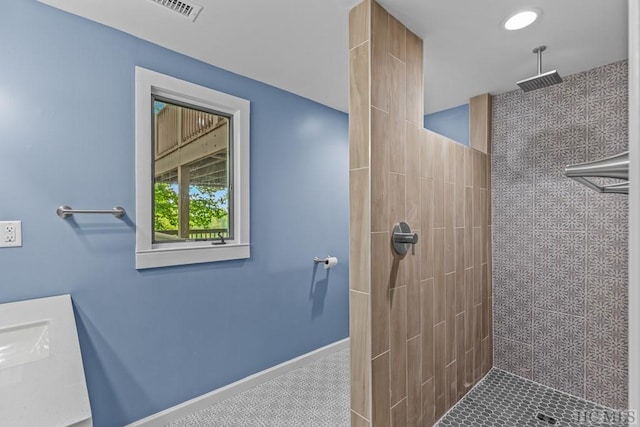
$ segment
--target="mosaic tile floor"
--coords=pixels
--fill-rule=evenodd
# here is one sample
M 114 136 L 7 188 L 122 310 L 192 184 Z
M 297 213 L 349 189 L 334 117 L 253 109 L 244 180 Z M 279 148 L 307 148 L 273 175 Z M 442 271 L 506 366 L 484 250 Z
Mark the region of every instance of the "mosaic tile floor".
M 201 427 L 324 427 L 349 427 L 350 421 L 349 348 L 310 363 L 264 383 L 256 387 L 213 405 L 170 424 L 170 427 L 196 426 Z
M 253 388 L 172 423 L 167 427 L 349 427 L 349 349 L 345 349 L 296 369 Z M 528 427 L 563 426 L 578 427 L 627 426 L 622 422 L 602 422 L 605 416 L 613 417 L 617 414 L 608 409 L 549 388 L 494 368 L 487 376 L 438 423 L 439 427 Z M 539 414 L 549 418 L 538 419 Z
M 628 426 L 623 422 L 619 422 L 618 414 L 614 411 L 560 392 L 494 368 L 491 372 L 440 421 L 438 426 L 447 427 L 459 426 L 542 427 L 553 425 L 557 427 L 564 426 L 578 427 L 589 426 Z M 551 419 L 538 419 L 538 414 L 542 414 Z

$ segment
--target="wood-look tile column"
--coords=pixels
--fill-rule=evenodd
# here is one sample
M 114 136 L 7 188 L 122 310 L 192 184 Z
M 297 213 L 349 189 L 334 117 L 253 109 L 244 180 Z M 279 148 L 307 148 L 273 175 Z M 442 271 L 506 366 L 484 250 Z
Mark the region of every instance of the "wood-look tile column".
M 475 384 L 490 368 L 491 321 L 488 223 L 489 219 L 487 154 L 467 148 L 423 128 L 423 41 L 373 0 L 366 0 L 350 11 L 350 86 L 349 109 L 350 151 L 350 269 L 351 405 L 352 425 L 384 427 L 431 426 Z M 420 237 L 414 252 L 402 257 L 395 256 L 390 245 L 393 224 L 406 221 Z
M 470 147 L 484 153 L 490 153 L 491 114 L 492 102 L 491 94 L 483 94 L 470 98 L 469 104 L 470 126 Z
M 370 296 L 371 270 L 371 233 L 371 209 L 370 144 L 371 134 L 370 111 L 371 86 L 370 79 L 371 58 L 370 37 L 370 3 L 366 1 L 350 10 L 349 23 L 350 71 L 349 108 L 350 228 L 350 298 L 351 390 L 351 426 L 369 427 L 371 418 L 371 300 Z
M 476 273 L 476 302 L 479 306 L 477 315 L 481 323 L 479 336 L 480 354 L 475 356 L 474 364 L 475 368 L 475 378 L 479 379 L 490 370 L 493 365 L 493 332 L 492 293 L 491 200 L 491 132 L 492 98 L 490 94 L 483 94 L 470 98 L 470 144 L 474 152 L 474 170 L 473 181 L 475 198 L 480 205 L 474 206 L 477 217 L 474 222 L 474 232 L 480 235 L 479 241 L 474 248 L 480 255 L 474 255 L 474 268 L 480 268 Z

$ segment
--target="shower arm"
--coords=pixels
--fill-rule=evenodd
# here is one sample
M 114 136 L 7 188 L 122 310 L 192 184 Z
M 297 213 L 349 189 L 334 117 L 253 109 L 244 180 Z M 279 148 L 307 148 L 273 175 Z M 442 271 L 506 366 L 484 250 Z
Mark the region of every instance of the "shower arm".
M 533 53 L 537 54 L 537 74 L 540 75 L 542 74 L 542 52 L 546 50 L 546 46 L 541 46 L 533 49 Z

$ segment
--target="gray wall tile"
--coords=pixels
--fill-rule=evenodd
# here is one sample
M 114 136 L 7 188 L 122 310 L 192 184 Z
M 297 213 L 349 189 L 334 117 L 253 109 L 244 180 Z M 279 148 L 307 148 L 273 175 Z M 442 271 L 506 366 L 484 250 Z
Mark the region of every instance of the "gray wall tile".
M 584 396 L 584 381 L 585 339 L 584 318 L 543 310 L 534 310 L 533 327 L 534 331 L 533 354 L 533 380 L 565 392 L 578 396 Z
M 597 402 L 614 409 L 627 409 L 627 403 L 628 388 L 627 377 L 627 371 L 614 368 L 602 365 L 587 363 L 586 368 L 587 372 L 586 379 L 586 393 L 585 398 L 592 401 Z
M 503 338 L 498 337 L 494 337 L 495 363 L 496 367 L 513 373 L 522 377 L 529 379 L 533 379 L 533 349 L 530 344 L 526 344 Z
M 626 196 L 598 194 L 564 177 L 563 170 L 567 164 L 587 161 L 620 153 L 628 148 L 627 61 L 621 61 L 566 77 L 562 84 L 527 93 L 518 90 L 494 96 L 492 134 L 493 289 L 494 304 L 495 364 L 501 368 L 601 404 L 618 408 L 626 405 L 627 357 L 627 331 L 628 201 Z
M 627 349 L 628 323 L 627 278 L 626 274 L 616 276 L 587 276 L 587 307 L 586 311 L 587 351 L 587 362 L 601 364 L 620 369 L 628 370 L 628 353 Z

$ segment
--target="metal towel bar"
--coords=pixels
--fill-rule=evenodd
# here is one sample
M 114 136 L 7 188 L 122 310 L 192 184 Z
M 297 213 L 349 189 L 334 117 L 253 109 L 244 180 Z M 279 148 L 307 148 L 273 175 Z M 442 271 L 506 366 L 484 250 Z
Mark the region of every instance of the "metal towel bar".
M 569 165 L 565 166 L 565 175 L 570 178 L 596 191 L 603 193 L 611 193 L 628 194 L 629 182 L 629 151 L 617 155 L 591 162 Z M 624 182 L 606 185 L 600 185 L 588 179 L 593 177 L 606 178 L 612 178 L 624 180 Z
M 111 214 L 117 218 L 121 218 L 125 216 L 126 212 L 124 208 L 118 206 L 108 210 L 86 210 L 74 209 L 68 206 L 61 206 L 57 208 L 56 212 L 59 217 L 63 219 L 67 219 L 74 214 Z

